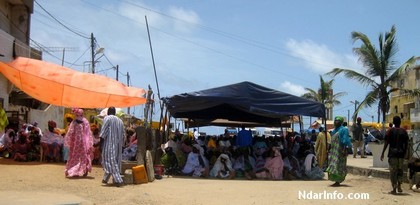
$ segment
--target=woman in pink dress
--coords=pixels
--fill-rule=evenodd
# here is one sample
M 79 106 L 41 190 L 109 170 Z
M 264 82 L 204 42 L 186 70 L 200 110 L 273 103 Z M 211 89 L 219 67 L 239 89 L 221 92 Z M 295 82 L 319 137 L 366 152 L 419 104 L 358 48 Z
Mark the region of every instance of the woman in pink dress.
M 271 153 L 272 157 L 272 158 L 267 159 L 266 164 L 265 162 L 265 167 L 268 171 L 268 178 L 274 180 L 279 180 L 283 179 L 283 171 L 284 163 L 282 157 L 282 156 L 278 147 L 272 147 Z
M 73 111 L 76 117 L 71 123 L 68 131 L 65 137 L 65 146 L 69 147 L 69 158 L 66 164 L 65 173 L 66 177 L 83 176 L 87 176 L 88 172 L 90 172 L 92 168 L 93 150 L 93 137 L 91 132 L 89 123 L 86 118 L 84 118 L 82 109 L 74 108 Z

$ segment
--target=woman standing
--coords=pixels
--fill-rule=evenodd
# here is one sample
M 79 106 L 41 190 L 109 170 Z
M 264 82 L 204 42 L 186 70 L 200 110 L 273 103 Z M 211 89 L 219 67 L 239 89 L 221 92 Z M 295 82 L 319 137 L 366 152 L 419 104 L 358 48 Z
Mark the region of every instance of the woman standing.
M 340 116 L 336 116 L 334 122 L 335 127 L 331 134 L 331 148 L 328 157 L 328 167 L 326 171 L 328 172 L 328 180 L 335 182 L 332 186 L 340 186 L 340 183 L 344 181 L 347 173 L 346 167 L 347 157 L 348 153 L 347 150 L 353 148 L 349 136 L 348 129 L 342 125 L 344 120 L 344 118 Z
M 329 132 L 325 132 L 324 129 L 325 128 L 321 127 L 319 129 L 319 133 L 315 143 L 315 151 L 318 164 L 321 169 L 324 169 L 326 164 L 325 162 L 327 159 L 327 150 L 331 143 L 331 136 Z M 325 133 L 327 134 L 327 138 L 325 134 Z
M 86 118 L 84 118 L 82 109 L 74 108 L 73 111 L 76 117 L 71 123 L 68 131 L 65 137 L 65 146 L 69 147 L 69 158 L 66 164 L 65 175 L 66 177 L 83 176 L 87 176 L 88 172 L 90 172 L 92 168 L 93 150 L 93 137 L 91 132 L 89 123 Z

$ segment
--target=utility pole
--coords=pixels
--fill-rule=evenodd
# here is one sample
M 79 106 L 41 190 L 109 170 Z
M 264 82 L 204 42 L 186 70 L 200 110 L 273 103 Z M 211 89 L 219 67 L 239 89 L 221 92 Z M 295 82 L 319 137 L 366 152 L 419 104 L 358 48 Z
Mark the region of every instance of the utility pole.
M 130 80 L 130 76 L 128 71 L 127 74 L 127 85 L 129 88 L 130 84 L 130 82 L 129 84 Z M 131 115 L 130 114 L 130 107 L 128 107 L 127 110 L 127 114 Z
M 118 82 L 119 78 L 119 67 L 117 64 L 116 69 L 116 79 Z
M 127 85 L 129 88 L 130 84 L 130 76 L 128 71 L 126 77 L 127 75 Z
M 92 73 L 95 73 L 95 58 L 94 60 L 95 56 L 95 45 L 93 33 L 91 33 L 91 53 Z
M 357 114 L 356 112 L 358 104 L 361 103 L 359 101 L 355 100 L 354 102 L 352 101 L 349 102 L 354 104 L 354 111 L 353 118 L 353 122 L 356 122 Z
M 62 64 L 60 65 L 64 66 L 65 50 L 65 48 L 63 48 L 62 62 Z
M 354 106 L 355 104 L 354 115 L 355 120 L 357 117 L 356 111 L 357 107 L 357 105 L 360 103 L 356 100 L 355 99 Z
M 349 121 L 350 117 L 350 110 L 346 110 L 348 111 L 348 116 L 347 121 Z

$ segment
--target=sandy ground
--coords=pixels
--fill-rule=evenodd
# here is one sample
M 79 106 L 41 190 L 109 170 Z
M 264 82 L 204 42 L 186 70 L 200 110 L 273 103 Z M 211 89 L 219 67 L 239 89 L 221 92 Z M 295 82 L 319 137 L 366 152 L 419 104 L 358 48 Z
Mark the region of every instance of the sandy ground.
M 168 177 L 145 184 L 123 186 L 119 188 L 100 184 L 103 172 L 101 167 L 96 166 L 87 178 L 77 178 L 69 179 L 64 177 L 64 164 L 57 163 L 17 162 L 5 159 L 0 159 L 0 204 L 29 204 L 33 205 L 64 204 L 137 204 L 164 205 L 209 204 L 213 205 L 226 204 L 242 204 L 246 205 L 263 204 L 374 204 L 420 204 L 420 193 L 409 190 L 407 184 L 403 185 L 404 193 L 396 196 L 389 194 L 390 184 L 388 180 L 351 175 L 347 176 L 346 180 L 341 187 L 330 187 L 331 182 L 326 180 L 316 181 L 268 181 L 254 180 L 250 181 L 238 179 L 234 180 L 202 179 L 183 177 Z M 357 196 L 368 195 L 369 199 L 336 199 L 340 197 L 349 197 L 348 193 Z M 317 196 L 323 199 L 308 199 Z M 324 198 L 329 195 L 330 199 Z

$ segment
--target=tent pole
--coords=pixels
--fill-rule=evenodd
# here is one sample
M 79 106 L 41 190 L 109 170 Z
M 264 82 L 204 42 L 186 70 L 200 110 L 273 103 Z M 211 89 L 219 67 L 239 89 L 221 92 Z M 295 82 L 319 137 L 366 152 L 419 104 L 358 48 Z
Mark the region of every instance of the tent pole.
M 324 111 L 324 115 L 323 119 L 324 123 L 324 129 L 325 127 L 324 131 L 325 133 L 323 134 L 325 134 L 326 154 L 327 157 L 326 164 L 328 167 L 328 150 L 329 152 L 328 147 L 328 136 L 327 121 L 326 114 Z
M 281 133 L 283 136 L 283 130 L 282 119 L 280 117 L 280 127 Z
M 303 116 L 299 115 L 299 133 L 303 134 L 301 133 L 302 129 L 302 117 Z

